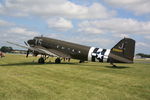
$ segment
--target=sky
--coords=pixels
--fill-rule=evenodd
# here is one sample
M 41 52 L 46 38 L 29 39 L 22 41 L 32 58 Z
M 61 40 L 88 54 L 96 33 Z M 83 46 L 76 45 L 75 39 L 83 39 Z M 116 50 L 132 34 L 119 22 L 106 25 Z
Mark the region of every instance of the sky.
M 150 0 L 0 0 L 0 46 L 11 46 L 16 49 L 18 49 L 18 47 L 13 46 L 6 43 L 6 41 L 14 42 L 20 44 L 24 45 L 24 41 L 31 39 L 36 36 L 44 36 L 63 40 L 78 43 L 84 45 L 110 49 L 120 40 L 125 37 L 135 39 L 136 43 L 136 53 L 143 53 L 150 54 L 150 45 L 149 47 L 150 41 Z

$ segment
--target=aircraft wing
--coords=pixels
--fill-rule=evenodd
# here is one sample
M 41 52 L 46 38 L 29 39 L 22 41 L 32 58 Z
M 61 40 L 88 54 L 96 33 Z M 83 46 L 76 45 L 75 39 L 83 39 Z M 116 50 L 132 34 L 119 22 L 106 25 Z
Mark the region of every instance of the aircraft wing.
M 52 52 L 46 48 L 45 48 L 41 46 L 36 46 L 34 47 L 30 47 L 34 49 L 34 51 L 38 52 L 40 54 L 47 55 L 55 57 L 58 57 L 58 55 Z
M 71 56 L 66 53 L 64 53 L 60 51 L 53 49 L 48 49 L 49 51 L 53 53 L 58 55 L 60 57 L 71 58 Z
M 57 58 L 57 55 L 51 52 L 45 48 L 38 46 L 33 47 L 25 46 L 15 43 L 6 41 L 8 42 L 6 43 L 12 44 L 19 47 L 23 48 L 28 49 L 34 52 L 35 51 L 41 54 L 43 54 L 52 56 L 56 56 Z
M 32 47 L 28 46 L 24 46 L 16 43 L 6 41 L 8 42 L 6 43 L 12 44 L 16 46 L 21 47 L 27 49 L 28 49 L 34 52 L 35 51 L 39 53 L 40 54 L 52 56 L 57 57 L 70 57 L 71 59 L 70 55 L 68 55 L 57 50 L 53 49 L 48 49 L 41 46 L 36 46 Z
M 34 48 L 26 46 L 25 46 L 15 43 L 7 41 L 7 43 L 17 46 L 23 48 L 27 49 L 34 50 Z

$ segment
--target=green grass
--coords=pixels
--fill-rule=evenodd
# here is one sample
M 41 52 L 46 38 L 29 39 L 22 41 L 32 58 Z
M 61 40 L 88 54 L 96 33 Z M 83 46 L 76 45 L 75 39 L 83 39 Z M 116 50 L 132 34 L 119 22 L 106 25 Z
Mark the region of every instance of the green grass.
M 6 58 L 0 58 L 0 100 L 150 100 L 150 63 L 120 64 L 116 64 L 120 67 L 116 68 L 112 68 L 109 63 L 93 63 L 91 62 L 79 64 L 78 61 L 74 60 L 70 61 L 73 63 L 53 64 L 54 63 L 45 64 L 37 64 L 36 62 L 38 58 L 30 57 L 28 59 L 21 55 L 6 55 Z

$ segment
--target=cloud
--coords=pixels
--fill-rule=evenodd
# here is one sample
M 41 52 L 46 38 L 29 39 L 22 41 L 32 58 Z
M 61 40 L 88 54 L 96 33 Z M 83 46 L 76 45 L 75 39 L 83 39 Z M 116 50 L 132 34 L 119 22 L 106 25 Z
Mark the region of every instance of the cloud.
M 138 52 L 143 53 L 141 52 L 145 53 L 149 53 L 149 49 L 150 49 L 149 43 L 138 41 L 136 43 L 136 49 L 135 49 L 138 54 Z
M 39 34 L 36 32 L 31 31 L 25 28 L 19 27 L 15 27 L 10 29 L 6 32 L 10 34 L 15 34 L 27 36 L 35 36 Z
M 66 39 L 66 40 L 71 42 L 84 45 L 97 47 L 102 48 L 110 49 L 114 44 L 115 46 L 115 41 L 113 40 L 110 41 L 110 39 L 101 37 L 100 38 L 95 36 L 94 37 L 80 36 L 73 36 L 75 37 L 67 38 Z
M 1 20 L 0 18 L 0 24 L 1 28 L 3 26 L 11 26 L 16 24 L 8 22 L 4 20 Z
M 77 31 L 82 32 L 88 34 L 103 34 L 105 32 L 102 30 L 97 28 L 91 27 L 84 27 L 80 26 L 82 27 Z
M 4 4 L 0 4 L 0 14 L 12 16 L 29 16 L 31 15 L 43 17 L 50 17 L 59 16 L 69 18 L 87 19 L 96 18 L 106 18 L 111 17 L 115 15 L 115 11 L 111 10 L 109 10 L 105 7 L 102 5 L 98 3 L 94 3 L 89 6 L 85 6 L 76 4 L 68 0 L 5 0 Z
M 123 8 L 133 12 L 137 15 L 148 14 L 150 14 L 150 0 L 103 0 L 105 1 L 111 5 L 117 7 Z
M 49 19 L 47 23 L 48 23 L 48 26 L 49 28 L 61 31 L 66 31 L 72 28 L 73 28 L 72 22 L 69 20 L 62 18 L 52 18 L 50 19 Z
M 26 28 L 20 27 L 15 27 L 17 26 L 13 27 L 7 27 L 6 29 L 2 30 L 0 30 L 1 35 L 0 40 L 3 41 L 11 41 L 18 42 L 19 43 L 32 38 L 33 37 L 39 35 L 39 33 L 37 32 L 32 31 Z
M 100 31 L 102 31 L 98 33 L 101 34 L 101 32 L 105 33 L 120 34 L 150 34 L 150 22 L 146 22 L 138 21 L 134 19 L 117 18 L 116 18 L 111 18 L 113 19 L 100 20 L 88 21 L 84 21 L 79 24 L 79 29 L 83 31 L 83 32 L 87 32 L 86 31 L 87 28 L 91 29 L 89 28 L 94 28 Z M 96 33 L 94 31 L 92 32 L 91 30 L 91 34 L 92 34 Z
M 149 44 L 142 42 L 137 42 L 136 45 L 138 47 L 142 47 L 140 48 L 145 47 L 149 47 Z
M 145 39 L 150 39 L 150 34 L 149 36 L 145 36 Z

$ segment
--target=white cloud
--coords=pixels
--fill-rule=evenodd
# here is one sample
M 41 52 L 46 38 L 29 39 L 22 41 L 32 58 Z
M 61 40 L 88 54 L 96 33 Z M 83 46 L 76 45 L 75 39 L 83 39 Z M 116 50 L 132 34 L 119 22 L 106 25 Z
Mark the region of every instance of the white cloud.
M 19 41 L 20 42 L 30 39 L 35 36 L 40 35 L 36 32 L 32 31 L 25 28 L 19 27 L 6 27 L 8 28 L 4 30 L 0 30 L 0 36 L 1 34 L 0 39 L 2 41 L 10 41 L 8 40 L 13 41 Z
M 93 28 L 93 27 L 97 29 L 98 30 L 102 30 L 100 31 L 105 33 L 126 34 L 150 34 L 150 22 L 142 22 L 132 19 L 127 19 L 115 18 L 111 18 L 113 19 L 102 20 L 88 21 L 84 21 L 79 24 L 79 28 L 84 32 L 86 32 L 86 28 Z M 94 34 L 94 31 L 93 32 Z M 92 35 L 92 32 L 91 33 Z
M 1 42 L 0 46 L 6 45 L 10 45 L 5 42 L 8 41 L 13 42 L 24 45 L 24 41 L 26 41 L 33 38 L 35 36 L 40 35 L 38 33 L 33 31 L 26 28 L 20 27 L 14 26 L 16 27 L 12 26 L 14 27 L 8 27 L 5 29 L 0 29 L 0 38 Z M 13 46 L 14 48 L 18 48 L 19 47 Z M 12 46 L 11 44 L 10 46 Z
M 145 36 L 145 39 L 150 39 L 150 36 Z
M 62 18 L 52 18 L 48 20 L 48 26 L 49 28 L 61 31 L 66 31 L 72 28 L 73 28 L 72 22 L 69 20 Z
M 102 30 L 97 28 L 91 27 L 82 27 L 77 31 L 89 34 L 103 34 L 105 32 Z
M 0 26 L 10 26 L 15 25 L 13 23 L 5 21 L 6 20 L 1 20 L 0 18 Z
M 39 34 L 36 32 L 31 31 L 25 28 L 17 27 L 15 27 L 10 29 L 6 32 L 9 34 L 14 34 L 26 36 L 35 36 Z
M 5 0 L 5 3 L 0 5 L 0 13 L 12 16 L 23 16 L 36 15 L 44 17 L 58 16 L 70 18 L 88 19 L 93 18 L 107 18 L 112 16 L 115 15 L 115 11 L 109 10 L 105 7 L 102 5 L 98 3 L 91 4 L 90 6 L 86 6 L 78 5 L 68 0 Z
M 150 0 L 104 0 L 111 5 L 113 5 L 113 6 L 122 8 L 132 11 L 136 14 L 150 14 Z
M 116 13 L 116 12 L 112 10 L 111 11 L 107 9 L 107 8 L 102 5 L 98 3 L 95 3 L 89 7 L 88 10 L 87 14 L 87 18 L 105 18 L 111 17 L 117 14 Z M 88 16 L 89 16 L 90 17 L 88 17 Z
M 135 48 L 136 52 L 138 52 L 149 53 L 149 49 L 150 49 L 149 43 L 138 41 L 136 43 L 136 50 Z
M 88 37 L 84 35 L 85 36 L 75 36 L 71 38 L 66 38 L 68 42 L 69 41 L 75 43 L 84 45 L 97 47 L 102 48 L 110 49 L 114 44 L 115 46 L 115 41 L 113 40 L 110 41 L 110 39 L 102 37 L 95 37 L 97 36 L 92 37 Z
M 144 47 L 148 47 L 149 49 L 149 44 L 142 42 L 138 42 L 137 41 L 136 46 L 141 48 Z

